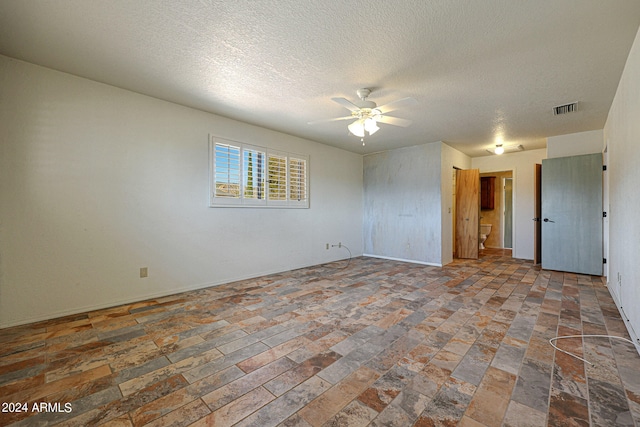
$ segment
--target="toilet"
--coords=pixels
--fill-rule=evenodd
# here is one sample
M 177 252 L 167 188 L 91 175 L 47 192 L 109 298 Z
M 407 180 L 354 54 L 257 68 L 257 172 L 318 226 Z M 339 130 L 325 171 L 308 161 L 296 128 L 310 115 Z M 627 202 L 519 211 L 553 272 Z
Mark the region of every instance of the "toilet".
M 484 243 L 490 233 L 492 228 L 492 224 L 480 224 L 480 238 L 479 249 L 485 249 Z

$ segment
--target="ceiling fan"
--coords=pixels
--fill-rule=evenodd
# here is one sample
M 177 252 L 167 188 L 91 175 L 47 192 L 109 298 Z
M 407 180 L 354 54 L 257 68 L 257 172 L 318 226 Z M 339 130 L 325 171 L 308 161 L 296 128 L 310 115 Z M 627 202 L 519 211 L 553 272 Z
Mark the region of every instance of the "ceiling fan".
M 341 105 L 351 111 L 351 115 L 337 118 L 321 120 L 309 122 L 309 124 L 313 124 L 336 121 L 355 119 L 348 127 L 350 133 L 362 139 L 364 146 L 364 140 L 365 134 L 372 135 L 380 128 L 376 124 L 381 123 L 404 127 L 408 126 L 412 123 L 410 120 L 384 115 L 387 113 L 400 108 L 418 104 L 416 100 L 410 97 L 400 99 L 378 107 L 376 103 L 367 99 L 372 90 L 365 88 L 357 89 L 357 94 L 360 100 L 354 103 L 344 98 L 332 98 L 333 101 Z

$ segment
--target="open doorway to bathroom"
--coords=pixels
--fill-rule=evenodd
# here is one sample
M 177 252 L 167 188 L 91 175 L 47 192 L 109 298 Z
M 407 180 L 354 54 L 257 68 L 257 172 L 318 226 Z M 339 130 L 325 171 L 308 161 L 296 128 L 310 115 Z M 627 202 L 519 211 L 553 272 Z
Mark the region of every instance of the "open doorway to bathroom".
M 492 199 L 490 203 L 482 203 L 481 208 L 480 217 L 481 229 L 485 230 L 491 229 L 484 242 L 485 249 L 503 249 L 508 250 L 513 248 L 513 228 L 514 216 L 513 212 L 514 206 L 513 175 L 513 171 L 509 170 L 508 171 L 482 172 L 479 176 L 496 184 L 490 186 Z M 481 226 L 483 224 L 491 224 L 490 228 Z

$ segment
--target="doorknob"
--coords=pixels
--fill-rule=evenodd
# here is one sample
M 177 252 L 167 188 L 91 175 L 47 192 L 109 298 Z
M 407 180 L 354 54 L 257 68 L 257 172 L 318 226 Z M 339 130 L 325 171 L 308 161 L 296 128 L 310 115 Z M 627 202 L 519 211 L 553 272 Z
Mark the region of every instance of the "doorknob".
M 553 223 L 556 221 L 553 221 L 547 218 L 544 218 L 543 221 L 545 222 L 549 222 Z

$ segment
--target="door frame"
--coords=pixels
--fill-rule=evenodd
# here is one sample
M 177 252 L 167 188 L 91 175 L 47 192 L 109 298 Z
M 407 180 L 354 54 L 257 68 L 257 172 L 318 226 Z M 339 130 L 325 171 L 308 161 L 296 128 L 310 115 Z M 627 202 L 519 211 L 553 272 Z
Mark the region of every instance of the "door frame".
M 513 252 L 514 240 L 514 222 L 515 224 L 514 217 L 515 204 L 514 201 L 514 182 L 513 171 L 512 173 L 512 177 L 503 177 L 502 180 L 502 240 L 502 247 L 506 249 L 511 249 Z M 507 180 L 511 180 L 511 248 L 505 248 L 506 214 L 506 195 L 507 193 L 506 188 L 506 184 Z
M 542 217 L 542 186 L 542 164 L 537 162 L 534 166 L 534 210 L 533 214 L 534 228 L 534 255 L 533 262 L 535 266 L 541 264 L 541 256 L 542 242 L 541 238 L 542 230 L 542 223 L 541 225 Z
M 603 217 L 603 258 L 609 260 L 609 211 L 610 209 L 609 192 L 608 156 L 608 138 L 607 143 L 603 151 L 603 179 L 602 188 L 603 196 L 602 209 L 607 215 Z M 607 278 L 607 282 L 608 284 L 609 270 L 609 262 L 603 264 L 603 276 Z

